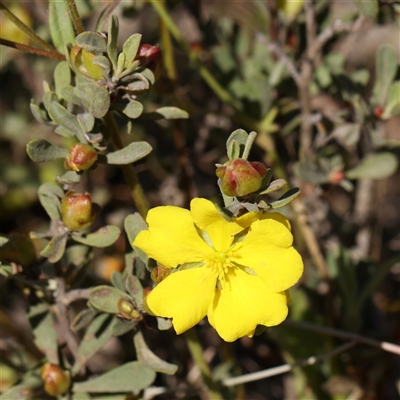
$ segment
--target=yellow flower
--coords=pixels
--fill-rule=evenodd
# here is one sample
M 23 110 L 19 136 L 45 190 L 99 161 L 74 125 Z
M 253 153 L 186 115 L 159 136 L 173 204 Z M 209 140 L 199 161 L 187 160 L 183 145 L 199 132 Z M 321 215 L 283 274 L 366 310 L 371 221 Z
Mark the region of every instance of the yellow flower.
M 218 211 L 212 203 L 206 199 L 196 198 L 191 201 L 191 210 L 170 206 L 156 207 L 150 211 L 147 218 L 148 230 L 140 231 L 133 244 L 167 268 L 180 268 L 169 275 L 152 290 L 147 298 L 147 305 L 155 315 L 171 318 L 176 332 L 180 334 L 195 325 L 207 315 L 210 323 L 224 340 L 233 341 L 242 336 L 252 336 L 257 325 L 273 326 L 282 322 L 287 317 L 287 300 L 285 292 L 299 280 L 303 270 L 302 258 L 292 246 L 293 239 L 288 221 L 279 213 L 264 214 L 252 212 L 228 222 Z M 185 264 L 197 262 L 201 266 L 191 267 Z

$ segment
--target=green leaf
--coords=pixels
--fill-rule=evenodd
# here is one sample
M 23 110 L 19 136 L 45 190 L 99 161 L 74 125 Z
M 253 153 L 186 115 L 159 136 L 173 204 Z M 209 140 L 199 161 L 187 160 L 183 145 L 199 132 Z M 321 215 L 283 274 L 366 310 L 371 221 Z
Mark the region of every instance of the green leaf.
M 280 189 L 287 185 L 287 182 L 283 179 L 278 179 L 273 181 L 272 181 L 268 187 L 264 190 L 259 193 L 263 195 L 266 194 L 267 194 Z
M 143 158 L 151 152 L 152 148 L 149 143 L 143 141 L 141 142 L 134 142 L 120 150 L 110 153 L 106 154 L 107 163 L 114 165 L 123 165 L 130 164 Z
M 143 104 L 135 100 L 130 100 L 128 104 L 114 104 L 113 107 L 118 109 L 124 113 L 127 116 L 132 119 L 136 119 L 137 118 L 141 115 L 143 111 Z
M 396 81 L 390 85 L 385 107 L 383 112 L 382 119 L 388 119 L 394 116 L 399 115 L 400 115 L 400 81 Z
M 253 144 L 256 138 L 257 134 L 257 133 L 253 131 L 251 132 L 250 132 L 246 141 L 242 156 L 243 159 L 247 160 L 251 150 Z
M 77 117 L 79 123 L 81 127 L 84 132 L 90 132 L 93 128 L 95 123 L 95 119 L 93 115 L 90 113 L 85 113 L 81 114 L 78 114 Z
M 40 106 L 35 103 L 34 100 L 31 100 L 30 105 L 31 112 L 34 117 L 39 123 L 48 124 L 49 122 L 53 123 L 49 118 L 46 110 L 43 106 L 43 104 L 40 105 Z
M 49 216 L 53 221 L 60 220 L 61 217 L 60 212 L 60 199 L 64 196 L 64 192 L 61 187 L 53 183 L 43 183 L 39 188 L 38 192 L 39 200 L 41 204 Z
M 383 45 L 378 48 L 376 59 L 376 80 L 373 89 L 373 99 L 376 105 L 384 105 L 388 92 L 389 88 L 396 75 L 398 67 L 397 53 L 393 47 L 389 45 Z
M 113 336 L 120 336 L 132 330 L 137 326 L 138 322 L 136 321 L 130 321 L 122 319 L 115 319 L 112 329 Z
M 329 182 L 329 177 L 327 173 L 321 169 L 321 168 L 316 162 L 309 160 L 298 162 L 294 164 L 294 172 L 296 176 L 300 178 L 303 182 L 307 182 L 311 183 L 315 185 L 324 184 Z
M 241 153 L 244 149 L 249 135 L 248 136 L 247 132 L 242 129 L 238 129 L 231 133 L 231 134 L 228 139 L 226 144 L 227 146 L 227 152 L 229 155 L 230 142 L 234 140 L 240 145 Z
M 229 143 L 228 154 L 227 153 L 229 160 L 234 160 L 240 157 L 240 147 L 239 143 L 235 140 L 231 140 Z
M 54 145 L 43 139 L 34 139 L 29 142 L 26 147 L 27 154 L 32 161 L 39 163 L 56 160 L 57 159 L 62 159 L 68 157 L 68 150 Z
M 152 384 L 157 374 L 151 369 L 143 365 L 137 361 L 133 362 L 129 362 L 119 367 L 115 368 L 96 378 L 87 381 L 74 384 L 73 389 L 74 392 L 104 393 L 125 392 L 138 391 L 146 388 Z
M 80 83 L 75 89 L 77 95 L 81 98 L 83 107 L 97 118 L 103 118 L 108 111 L 110 107 L 110 96 L 107 89 L 105 87 L 97 85 L 96 82 L 88 81 L 84 83 Z
M 34 341 L 37 347 L 45 354 L 47 359 L 50 363 L 59 364 L 58 351 L 58 338 L 55 329 L 54 320 L 51 312 L 52 311 L 48 310 L 41 314 L 33 316 L 30 320 L 33 329 Z
M 118 301 L 122 298 L 129 298 L 129 295 L 111 286 L 102 285 L 92 288 L 90 295 L 89 304 L 93 307 L 104 312 L 114 314 L 119 314 Z
M 49 114 L 53 121 L 74 133 L 77 137 L 80 142 L 86 144 L 88 143 L 83 131 L 76 116 L 70 112 L 64 107 L 57 102 L 53 101 L 50 106 L 48 110 Z
M 122 291 L 123 292 L 125 292 L 125 281 L 120 271 L 114 270 L 111 274 L 111 284 L 116 288 Z
M 75 317 L 71 323 L 71 329 L 75 332 L 87 327 L 93 320 L 96 315 L 97 315 L 97 311 L 92 308 L 88 308 L 79 312 Z
M 361 160 L 360 164 L 350 170 L 346 171 L 346 177 L 349 179 L 360 179 L 364 178 L 369 179 L 382 179 L 387 177 L 393 174 L 397 170 L 398 166 L 398 160 L 392 153 L 388 152 L 383 152 L 371 156 Z
M 75 90 L 76 89 L 72 86 L 68 85 L 61 88 L 61 97 L 66 100 L 66 101 L 81 107 L 82 106 L 82 102 L 80 97 L 76 95 Z
M 81 235 L 77 233 L 72 233 L 72 238 L 77 242 L 93 247 L 97 247 L 101 248 L 110 246 L 119 238 L 121 231 L 117 226 L 112 225 L 108 225 L 99 229 L 95 232 Z
M 345 123 L 336 127 L 333 131 L 329 136 L 330 138 L 334 138 L 338 140 L 338 142 L 342 144 L 346 147 L 355 145 L 359 141 L 361 130 L 361 124 L 357 123 Z
M 53 131 L 61 136 L 68 138 L 73 138 L 76 136 L 74 132 L 71 131 L 60 125 Z
M 378 0 L 353 0 L 353 1 L 358 9 L 359 9 L 361 13 L 368 17 L 368 18 L 375 19 L 378 13 L 379 8 L 378 4 Z
M 82 176 L 78 173 L 74 171 L 67 171 L 66 173 L 61 176 L 58 176 L 54 179 L 58 182 L 62 184 L 75 184 L 80 182 L 80 177 Z
M 71 79 L 71 71 L 67 62 L 65 61 L 60 61 L 62 62 L 58 63 L 54 71 L 55 92 L 59 98 L 62 98 L 62 88 L 66 86 L 70 85 Z
M 155 114 L 156 113 L 160 115 L 166 119 L 185 119 L 189 118 L 189 116 L 188 112 L 177 107 L 162 107 L 155 110 Z
M 133 62 L 137 54 L 139 48 L 142 35 L 141 35 L 137 33 L 129 37 L 123 45 L 123 53 L 125 56 L 126 62 L 129 63 Z
M 128 240 L 135 252 L 146 265 L 148 261 L 148 256 L 141 250 L 133 246 L 133 242 L 140 231 L 148 229 L 148 226 L 144 220 L 138 212 L 134 214 L 128 215 L 125 219 L 124 223 L 124 227 L 128 237 Z
M 114 320 L 107 314 L 102 313 L 96 316 L 85 332 L 85 334 L 79 346 L 77 359 L 72 371 L 74 374 L 78 373 L 81 367 L 85 365 L 90 358 L 112 338 L 112 328 Z
M 97 56 L 92 60 L 92 64 L 99 66 L 102 70 L 104 74 L 105 77 L 109 76 L 111 70 L 111 66 L 110 62 L 108 58 L 104 56 Z
M 134 275 L 129 275 L 126 279 L 125 283 L 126 289 L 130 295 L 134 298 L 136 304 L 139 309 L 142 309 L 143 305 L 143 288 L 141 284 L 139 279 Z
M 64 53 L 66 44 L 74 44 L 75 40 L 75 34 L 71 19 L 69 15 L 69 8 L 66 0 L 62 0 L 58 1 L 49 1 L 49 26 L 51 38 L 55 46 L 59 52 Z
M 110 20 L 108 29 L 108 33 L 107 52 L 110 59 L 113 67 L 113 71 L 115 72 L 117 68 L 118 54 L 117 44 L 119 28 L 119 23 L 118 18 L 116 15 L 112 15 Z
M 58 262 L 62 257 L 65 251 L 68 236 L 66 233 L 62 233 L 53 237 L 44 249 L 40 253 L 41 256 L 48 258 L 49 262 L 54 263 Z
M 176 373 L 178 369 L 178 365 L 171 364 L 164 361 L 154 354 L 148 347 L 144 339 L 141 331 L 140 330 L 135 333 L 134 338 L 134 343 L 137 356 L 138 359 L 141 364 L 155 371 L 166 374 L 172 375 Z
M 86 31 L 82 33 L 75 38 L 75 43 L 87 51 L 92 53 L 96 55 L 101 55 L 107 52 L 107 45 L 105 40 L 103 36 L 99 33 Z
M 286 205 L 296 198 L 300 193 L 300 189 L 295 187 L 289 190 L 277 200 L 274 201 L 268 204 L 270 208 L 275 209 Z

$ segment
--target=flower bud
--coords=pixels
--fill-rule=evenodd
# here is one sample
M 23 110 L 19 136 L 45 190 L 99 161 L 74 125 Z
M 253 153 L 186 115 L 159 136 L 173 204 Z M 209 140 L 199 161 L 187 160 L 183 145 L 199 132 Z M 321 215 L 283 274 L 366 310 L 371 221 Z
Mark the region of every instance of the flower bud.
M 162 58 L 160 48 L 159 46 L 153 46 L 149 44 L 144 44 L 140 46 L 136 59 L 140 61 L 140 66 L 150 69 L 154 74 L 156 81 L 161 74 L 163 66 Z
M 384 112 L 384 107 L 382 105 L 379 105 L 375 106 L 373 110 L 373 114 L 377 119 L 381 119 L 382 116 Z
M 339 170 L 334 170 L 336 171 L 332 171 L 329 175 L 329 182 L 333 184 L 339 184 L 344 178 L 345 180 L 345 174 L 343 171 Z
M 46 363 L 41 370 L 41 376 L 44 382 L 44 389 L 49 395 L 56 396 L 60 395 L 66 392 L 70 386 L 71 382 L 70 376 L 68 372 L 64 370 L 57 365 L 49 363 Z
M 89 169 L 96 161 L 98 157 L 96 150 L 90 145 L 81 143 L 77 143 L 72 145 L 69 149 L 69 153 L 64 163 L 64 167 L 69 170 L 73 170 L 77 172 Z
M 70 52 L 70 59 L 72 64 L 77 71 L 83 75 L 87 77 L 95 80 L 99 80 L 103 78 L 104 74 L 103 70 L 97 65 L 93 64 L 93 59 L 97 56 L 94 54 L 89 52 L 78 46 L 74 46 Z
M 121 297 L 118 302 L 118 309 L 121 315 L 125 318 L 129 320 L 133 320 L 138 321 L 142 320 L 143 318 L 141 314 L 137 308 L 136 305 L 126 299 Z
M 92 206 L 91 197 L 89 193 L 81 194 L 76 193 L 73 191 L 69 191 L 64 197 L 61 202 L 61 213 L 63 222 L 66 227 L 71 230 L 74 231 L 82 230 L 88 228 L 93 222 L 95 218 L 95 212 Z
M 216 174 L 221 180 L 221 189 L 224 194 L 228 196 L 243 196 L 257 191 L 261 186 L 263 178 L 266 176 L 267 170 L 263 164 L 259 162 L 250 162 L 239 158 L 240 159 L 231 160 L 224 164 L 223 166 L 217 167 Z
M 150 275 L 151 279 L 156 283 L 159 283 L 164 279 L 172 272 L 171 269 L 164 266 L 163 265 L 158 263 L 157 267 L 154 268 Z

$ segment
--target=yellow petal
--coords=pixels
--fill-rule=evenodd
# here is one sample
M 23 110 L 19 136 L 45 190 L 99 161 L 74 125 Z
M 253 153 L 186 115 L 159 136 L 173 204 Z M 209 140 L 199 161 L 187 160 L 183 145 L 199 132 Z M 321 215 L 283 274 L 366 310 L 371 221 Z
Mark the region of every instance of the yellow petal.
M 205 317 L 208 308 L 212 302 L 215 292 L 216 280 L 216 276 L 209 267 L 201 267 L 175 272 L 170 275 L 155 287 L 145 299 L 149 308 L 155 315 L 173 319 L 173 326 L 178 334 L 182 333 L 198 323 Z
M 146 220 L 149 226 L 148 230 L 141 231 L 136 238 L 133 244 L 166 267 L 173 268 L 180 264 L 191 262 L 203 261 L 205 256 L 213 251 L 203 240 L 196 231 L 189 211 L 182 208 L 171 206 L 163 206 L 150 209 Z
M 257 325 L 273 326 L 282 322 L 286 317 L 288 311 L 286 301 L 286 297 L 284 293 L 275 293 L 256 276 L 247 274 L 239 268 L 234 268 L 229 271 L 226 280 L 223 285 L 223 289 L 217 289 L 214 300 L 208 311 L 208 318 L 210 323 L 224 340 L 230 342 L 244 336 L 252 336 Z
M 253 212 L 249 213 L 242 217 L 235 219 L 231 222 L 224 219 L 211 201 L 201 198 L 196 198 L 191 201 L 191 212 L 194 223 L 203 231 L 205 231 L 209 236 L 214 247 L 218 251 L 226 251 L 232 243 L 233 236 L 249 226 L 257 219 L 258 213 Z
M 243 242 L 243 246 L 235 252 L 235 257 L 231 258 L 233 261 L 250 268 L 268 285 L 270 289 L 276 292 L 281 292 L 286 290 L 295 284 L 300 278 L 303 272 L 303 263 L 301 257 L 297 251 L 292 247 L 293 237 L 289 230 L 274 214 L 270 214 L 269 218 L 263 220 L 257 221 L 251 225 L 249 232 Z
M 273 213 L 268 213 L 262 214 L 261 212 L 259 219 L 263 220 L 266 219 L 272 219 L 283 224 L 287 228 L 290 230 L 291 230 L 291 225 L 287 218 L 282 215 L 282 214 L 275 212 Z

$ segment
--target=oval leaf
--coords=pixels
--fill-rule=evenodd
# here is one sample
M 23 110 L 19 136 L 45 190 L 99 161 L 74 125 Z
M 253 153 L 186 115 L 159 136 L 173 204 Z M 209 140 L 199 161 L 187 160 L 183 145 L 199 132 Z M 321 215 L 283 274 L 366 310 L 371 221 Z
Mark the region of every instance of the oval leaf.
M 268 187 L 259 194 L 265 194 L 270 193 L 274 191 L 278 190 L 287 185 L 287 182 L 283 179 L 279 179 L 272 181 Z
M 39 163 L 65 158 L 68 156 L 68 150 L 57 146 L 52 145 L 51 143 L 43 139 L 34 139 L 27 144 L 26 150 L 28 155 L 32 161 Z
M 189 118 L 189 116 L 188 112 L 177 107 L 160 107 L 162 108 L 158 108 L 155 112 L 156 113 L 167 119 L 185 119 Z
M 39 200 L 41 204 L 46 211 L 50 218 L 54 221 L 60 219 L 60 198 L 64 197 L 64 192 L 61 187 L 55 184 L 51 183 L 43 183 L 39 188 L 38 192 Z
M 48 244 L 40 253 L 40 255 L 48 259 L 51 263 L 55 263 L 59 261 L 62 257 L 65 251 L 67 241 L 68 237 L 67 234 L 63 233 L 52 238 L 50 242 Z
M 51 38 L 56 48 L 62 53 L 64 53 L 66 44 L 74 44 L 75 38 L 74 28 L 73 27 L 72 22 L 69 16 L 69 8 L 66 0 L 60 1 L 49 1 L 49 26 Z
M 376 154 L 361 161 L 359 165 L 352 169 L 346 171 L 346 177 L 349 179 L 358 179 L 362 178 L 371 179 L 380 179 L 385 178 L 393 174 L 396 170 L 398 166 L 398 160 L 392 153 L 388 152 L 384 152 L 382 153 Z
M 134 142 L 122 149 L 108 154 L 106 155 L 107 163 L 115 165 L 123 165 L 132 163 L 139 160 L 143 158 L 151 152 L 152 148 L 149 143 L 142 141 L 144 142 Z
M 142 113 L 143 111 L 143 107 L 142 103 L 139 102 L 134 100 L 131 100 L 128 104 L 123 107 L 122 112 L 129 117 L 129 118 L 134 119 L 138 118 Z
M 79 183 L 80 181 L 80 174 L 74 171 L 69 171 L 67 172 L 61 176 L 58 176 L 55 178 L 57 182 L 61 183 L 62 184 L 72 184 Z
M 125 293 L 111 286 L 101 285 L 103 286 L 98 286 L 92 289 L 90 295 L 89 304 L 93 307 L 104 312 L 114 314 L 119 314 L 118 301 L 122 298 L 128 298 L 129 296 Z
M 268 204 L 270 208 L 275 209 L 283 206 L 289 203 L 297 197 L 300 193 L 300 189 L 295 187 L 289 190 L 277 200 L 272 202 Z
M 116 226 L 111 225 L 107 225 L 92 233 L 81 235 L 74 233 L 72 234 L 72 238 L 77 242 L 90 246 L 95 247 L 101 247 L 99 248 L 107 247 L 113 244 L 119 237 L 121 232 L 119 228 Z
M 106 373 L 96 378 L 83 382 L 74 384 L 73 389 L 74 392 L 104 393 L 127 392 L 141 390 L 146 388 L 152 384 L 156 376 L 156 372 L 137 361 L 133 362 L 129 362 Z
M 123 45 L 123 52 L 125 56 L 126 62 L 129 63 L 133 62 L 137 54 L 139 47 L 142 35 L 136 33 L 129 37 Z
M 101 55 L 107 51 L 107 46 L 106 42 L 104 38 L 101 34 L 94 32 L 83 32 L 75 38 L 75 43 L 79 46 L 88 51 L 97 55 Z
M 66 86 L 70 85 L 71 77 L 71 71 L 67 62 L 65 61 L 61 61 L 56 67 L 54 71 L 55 92 L 59 98 L 62 98 L 62 88 Z
M 75 90 L 78 96 L 81 98 L 83 107 L 95 117 L 98 118 L 102 118 L 108 111 L 110 107 L 110 96 L 107 89 L 105 87 L 97 85 L 95 82 L 85 82 L 76 87 Z
M 138 331 L 134 336 L 134 343 L 137 356 L 139 362 L 145 366 L 150 368 L 158 372 L 172 375 L 176 373 L 178 366 L 173 364 L 168 363 L 164 361 L 154 354 L 148 347 L 144 339 L 141 331 Z

